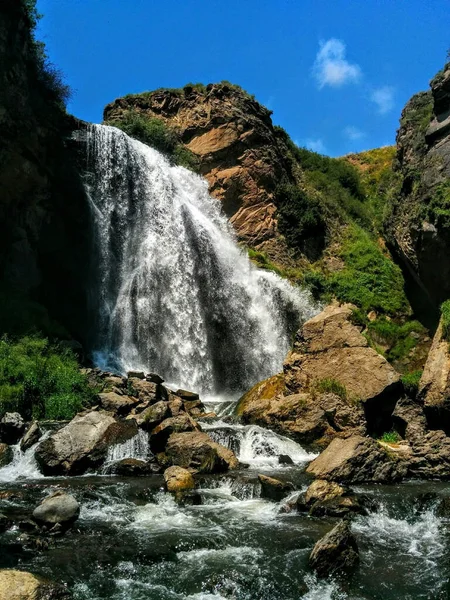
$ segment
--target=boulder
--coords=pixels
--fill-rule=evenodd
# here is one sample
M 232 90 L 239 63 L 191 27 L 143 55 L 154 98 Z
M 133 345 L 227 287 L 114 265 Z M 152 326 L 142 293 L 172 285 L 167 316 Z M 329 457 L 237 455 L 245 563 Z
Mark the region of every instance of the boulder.
M 348 522 L 342 520 L 330 531 L 316 543 L 309 558 L 310 567 L 316 572 L 319 577 L 327 577 L 331 575 L 339 575 L 353 571 L 357 566 L 359 562 L 359 552 L 356 540 L 350 530 Z
M 8 444 L 0 443 L 0 468 L 5 466 L 9 464 L 12 460 L 13 456 L 13 452 L 11 447 Z
M 124 415 L 130 412 L 133 407 L 137 405 L 140 401 L 138 398 L 120 394 L 113 391 L 103 392 L 98 394 L 98 399 L 101 406 L 104 410 L 119 414 L 120 415 Z
M 278 456 L 278 460 L 279 464 L 286 465 L 293 465 L 294 463 L 293 459 L 288 455 L 282 454 Z
M 155 462 L 149 462 L 132 458 L 126 458 L 108 465 L 106 470 L 108 474 L 112 474 L 126 477 L 146 476 L 161 472 L 160 471 L 160 466 Z
M 165 470 L 164 474 L 164 478 L 167 490 L 175 493 L 187 491 L 195 488 L 195 484 L 194 479 L 191 473 L 186 469 L 179 466 L 171 466 Z
M 134 418 L 139 426 L 148 430 L 152 430 L 163 421 L 171 416 L 171 413 L 168 402 L 164 401 L 159 401 L 151 405 L 140 413 L 136 414 Z
M 80 474 L 91 468 L 98 466 L 103 460 L 110 445 L 123 442 L 137 434 L 137 427 L 134 420 L 120 421 L 109 412 L 103 411 L 90 411 L 76 416 L 65 426 L 40 443 L 35 452 L 36 460 L 45 475 L 69 475 Z
M 443 337 L 442 330 L 442 321 L 438 327 L 427 359 L 419 385 L 418 396 L 419 401 L 423 404 L 423 409 L 427 420 L 428 426 L 432 429 L 442 429 L 448 436 L 450 433 L 450 357 L 449 342 Z
M 176 395 L 184 400 L 191 401 L 200 399 L 199 398 L 199 394 L 197 393 L 181 389 L 178 389 L 175 393 Z
M 334 482 L 323 480 L 315 480 L 309 487 L 305 494 L 299 497 L 296 508 L 300 511 L 308 511 L 311 516 L 343 517 L 353 513 L 365 513 L 366 509 L 355 495 L 351 493 L 349 489 Z
M 146 375 L 146 380 L 153 383 L 157 384 L 161 384 L 164 383 L 164 379 L 159 375 L 155 373 L 150 373 Z
M 427 431 L 427 424 L 425 414 L 422 405 L 417 401 L 407 397 L 399 399 L 392 415 L 392 421 L 394 429 L 398 432 L 401 437 L 409 441 L 414 442 L 418 441 L 423 438 Z
M 184 401 L 183 406 L 185 411 L 189 413 L 190 415 L 194 417 L 198 417 L 205 414 L 205 407 L 202 402 L 198 399 L 199 400 Z
M 29 427 L 20 442 L 20 449 L 24 452 L 38 442 L 42 436 L 42 432 L 37 422 L 33 422 Z
M 279 396 L 283 396 L 285 391 L 284 375 L 280 373 L 258 383 L 241 397 L 236 407 L 236 414 L 240 417 L 242 417 L 245 422 L 254 423 L 264 419 L 265 414 L 270 405 L 271 400 Z
M 142 402 L 147 402 L 152 403 L 162 399 L 167 399 L 167 390 L 161 385 L 138 378 L 133 377 L 128 380 L 129 392 L 132 395 L 136 397 Z
M 351 318 L 354 307 L 348 304 L 340 305 L 334 302 L 318 315 L 307 321 L 297 335 L 293 350 L 287 355 L 284 365 L 285 386 L 293 393 L 312 391 L 323 382 L 331 381 L 338 382 L 346 392 L 347 399 L 352 403 L 361 402 L 364 408 L 369 431 L 384 431 L 390 428 L 390 418 L 401 392 L 400 376 L 382 356 L 372 349 L 358 327 L 351 323 Z
M 173 433 L 168 440 L 165 452 L 168 460 L 172 465 L 176 465 L 185 468 L 193 469 L 197 472 L 206 473 L 213 473 L 224 472 L 238 467 L 239 463 L 236 457 L 232 451 L 215 442 L 205 433 L 197 431 L 190 432 Z
M 335 438 L 321 454 L 308 465 L 306 471 L 317 478 L 334 481 L 351 483 L 372 482 L 377 483 L 397 481 L 405 477 L 408 471 L 408 461 L 399 456 L 395 455 L 371 438 L 355 435 L 345 439 Z
M 40 525 L 51 527 L 58 524 L 64 527 L 68 527 L 78 519 L 80 511 L 80 505 L 73 496 L 62 491 L 57 491 L 44 499 L 42 503 L 33 511 L 33 519 Z
M 150 436 L 150 447 L 153 453 L 157 454 L 164 451 L 169 437 L 174 433 L 195 431 L 199 429 L 197 424 L 187 413 L 183 413 L 175 417 L 170 417 L 164 420 L 151 431 Z
M 70 598 L 70 594 L 65 587 L 54 583 L 40 576 L 28 572 L 9 569 L 2 569 L 0 572 L 0 600 L 64 600 Z
M 24 421 L 19 413 L 15 412 L 16 413 L 6 413 L 0 421 L 0 442 L 2 442 L 11 445 L 17 444 L 25 431 L 25 425 Z
M 257 475 L 261 486 L 261 497 L 272 500 L 278 502 L 291 493 L 295 489 L 293 484 L 289 482 L 283 482 L 277 479 L 261 474 Z
M 321 502 L 331 500 L 344 494 L 346 490 L 344 487 L 334 482 L 319 479 L 312 482 L 305 494 L 305 502 L 310 505 L 320 500 Z
M 129 371 L 127 374 L 127 375 L 129 379 L 134 378 L 143 380 L 144 378 L 145 380 L 145 376 L 144 372 L 140 371 Z

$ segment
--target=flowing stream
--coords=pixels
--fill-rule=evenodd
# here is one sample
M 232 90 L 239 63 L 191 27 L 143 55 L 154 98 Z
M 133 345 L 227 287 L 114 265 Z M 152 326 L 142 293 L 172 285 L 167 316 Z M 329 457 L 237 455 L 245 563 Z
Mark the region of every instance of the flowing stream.
M 83 508 L 75 526 L 61 537 L 50 538 L 48 548 L 36 547 L 30 537 L 15 526 L 0 532 L 0 568 L 20 568 L 67 583 L 76 600 L 400 600 L 448 599 L 450 568 L 449 522 L 437 516 L 435 498 L 418 505 L 415 499 L 423 492 L 434 491 L 437 497 L 449 495 L 445 484 L 436 483 L 362 487 L 360 491 L 373 496 L 379 508 L 366 516 L 358 516 L 351 524 L 360 548 L 361 565 L 351 582 L 318 581 L 308 569 L 308 557 L 315 542 L 334 525 L 333 519 L 311 518 L 291 508 L 297 496 L 309 484 L 303 469 L 316 456 L 291 440 L 259 426 L 236 424 L 220 418 L 201 425 L 216 441 L 232 449 L 246 468 L 224 475 L 198 477 L 195 501 L 178 504 L 164 489 L 161 474 L 134 479 L 108 475 L 110 463 L 127 458 L 147 459 L 150 454 L 147 434 L 141 430 L 133 439 L 110 448 L 104 464 L 94 473 L 68 478 L 42 477 L 34 457 L 35 446 L 23 453 L 17 444 L 11 464 L 0 469 L 0 511 L 27 520 L 32 509 L 56 488 L 75 495 Z M 279 371 L 298 323 L 317 312 L 307 292 L 296 289 L 272 273 L 255 269 L 238 245 L 217 201 L 208 196 L 206 181 L 182 168 L 174 167 L 157 152 L 111 127 L 92 126 L 88 133 L 87 187 L 96 237 L 92 311 L 96 314 L 95 358 L 100 366 L 123 372 L 136 369 L 160 372 L 169 382 L 200 392 L 217 414 L 231 413 L 238 395 L 258 381 Z M 261 498 L 260 472 L 293 482 L 297 491 L 279 503 Z

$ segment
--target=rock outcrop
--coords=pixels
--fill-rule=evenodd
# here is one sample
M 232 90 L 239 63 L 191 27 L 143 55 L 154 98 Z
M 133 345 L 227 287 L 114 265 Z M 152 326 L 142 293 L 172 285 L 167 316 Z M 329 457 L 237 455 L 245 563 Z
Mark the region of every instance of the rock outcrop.
M 70 475 L 83 473 L 89 468 L 97 467 L 103 460 L 109 446 L 133 437 L 137 432 L 135 421 L 119 421 L 111 413 L 104 411 L 92 411 L 78 415 L 68 424 L 39 444 L 35 453 L 38 463 L 45 475 Z
M 332 575 L 338 576 L 343 574 L 350 573 L 359 565 L 359 552 L 355 537 L 350 531 L 349 524 L 345 521 L 340 521 L 336 526 L 317 542 L 313 549 L 309 558 L 309 564 L 319 577 L 326 577 Z
M 290 166 L 273 127 L 269 111 L 239 87 L 224 82 L 219 84 L 210 84 L 203 88 L 187 86 L 182 90 L 161 90 L 119 98 L 104 108 L 104 121 L 118 122 L 131 111 L 136 114 L 160 119 L 178 132 L 183 143 L 198 159 L 200 172 L 208 180 L 210 193 L 222 202 L 224 210 L 237 232 L 239 239 L 250 245 L 272 244 L 276 240 L 279 245 L 283 245 L 278 235 L 274 194 L 276 187 L 282 180 L 293 181 L 290 171 Z
M 28 572 L 15 570 L 4 569 L 0 571 L 0 600 L 66 600 L 70 598 L 70 594 L 66 588 L 62 586 L 49 581 L 42 577 Z
M 450 265 L 448 258 L 450 251 L 450 222 L 448 218 L 448 200 L 450 189 L 450 62 L 431 81 L 429 91 L 417 94 L 410 99 L 402 113 L 397 138 L 397 169 L 400 178 L 401 190 L 393 208 L 393 213 L 387 221 L 388 240 L 413 276 L 423 289 L 424 297 L 429 299 L 435 308 L 443 301 L 450 297 Z

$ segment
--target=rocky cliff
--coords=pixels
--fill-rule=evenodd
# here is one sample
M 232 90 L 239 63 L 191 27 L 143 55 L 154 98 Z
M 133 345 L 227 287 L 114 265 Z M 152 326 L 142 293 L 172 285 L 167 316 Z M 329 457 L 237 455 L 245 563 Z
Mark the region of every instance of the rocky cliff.
M 0 293 L 2 308 L 0 316 L 1 330 L 14 332 L 33 326 L 46 332 L 55 329 L 52 317 L 76 332 L 81 326 L 83 308 L 86 303 L 82 282 L 85 276 L 78 265 L 85 264 L 89 249 L 87 205 L 79 176 L 72 165 L 74 161 L 66 142 L 76 122 L 66 114 L 61 102 L 62 84 L 57 73 L 46 61 L 42 47 L 33 39 L 33 15 L 24 3 L 13 0 L 4 0 L 0 6 L 0 185 L 2 191 L 0 201 Z
M 397 138 L 397 161 L 396 168 L 401 178 L 401 189 L 393 204 L 392 215 L 388 218 L 387 236 L 395 251 L 434 304 L 438 305 L 450 296 L 450 263 L 448 259 L 450 251 L 450 62 L 431 81 L 430 90 L 413 96 L 402 112 Z

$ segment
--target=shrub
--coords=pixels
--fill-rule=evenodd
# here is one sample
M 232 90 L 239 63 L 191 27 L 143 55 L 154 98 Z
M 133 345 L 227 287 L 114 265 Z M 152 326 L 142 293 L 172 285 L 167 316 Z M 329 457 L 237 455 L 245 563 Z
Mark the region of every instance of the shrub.
M 314 392 L 321 393 L 330 393 L 334 394 L 338 396 L 343 400 L 348 400 L 348 395 L 345 386 L 335 379 L 331 378 L 325 378 L 323 379 L 315 380 L 312 387 Z
M 71 352 L 50 343 L 48 339 L 36 336 L 27 336 L 14 341 L 5 337 L 0 340 L 0 415 L 12 410 L 20 412 L 24 418 L 70 419 L 78 412 L 93 402 L 95 393 L 89 386 L 86 379 L 79 371 L 77 360 Z
M 386 443 L 398 443 L 401 439 L 399 435 L 396 431 L 392 430 L 393 431 L 383 433 L 383 434 L 380 439 L 380 440 Z
M 443 338 L 450 342 L 450 299 L 444 302 L 441 306 L 442 333 Z
M 419 383 L 422 375 L 422 370 L 418 370 L 413 372 L 403 375 L 401 379 L 406 393 L 408 396 L 414 399 L 417 395 Z

